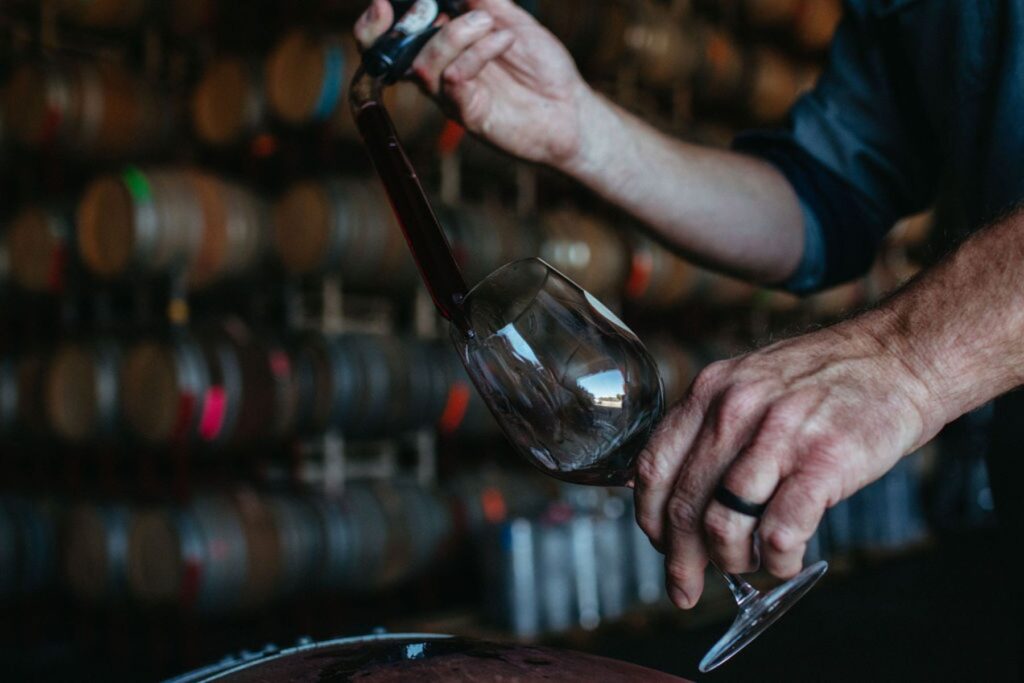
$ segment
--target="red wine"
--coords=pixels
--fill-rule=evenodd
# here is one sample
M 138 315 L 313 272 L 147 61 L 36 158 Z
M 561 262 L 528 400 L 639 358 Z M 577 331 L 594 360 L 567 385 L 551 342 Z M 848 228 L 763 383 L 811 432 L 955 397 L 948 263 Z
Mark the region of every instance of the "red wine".
M 354 113 L 356 122 L 377 172 L 381 179 L 428 291 L 440 313 L 454 324 L 467 336 L 473 336 L 462 307 L 462 303 L 469 290 L 452 253 L 449 243 L 432 209 L 416 173 L 401 144 L 389 115 L 378 100 L 372 99 L 360 103 Z

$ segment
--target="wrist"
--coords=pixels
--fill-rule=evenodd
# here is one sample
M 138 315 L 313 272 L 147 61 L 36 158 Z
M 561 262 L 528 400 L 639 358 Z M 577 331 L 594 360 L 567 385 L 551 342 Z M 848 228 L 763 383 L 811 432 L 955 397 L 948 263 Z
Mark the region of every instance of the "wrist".
M 902 386 L 912 387 L 911 395 L 918 406 L 928 434 L 933 435 L 951 421 L 1019 384 L 1006 367 L 989 354 L 994 349 L 977 347 L 944 320 L 927 298 L 918 296 L 912 289 L 854 320 L 874 339 L 883 353 L 889 356 Z M 977 341 L 987 335 L 976 331 L 970 335 Z M 988 338 L 986 347 L 994 346 L 994 340 Z
M 855 345 L 852 353 L 865 355 L 876 361 L 878 378 L 883 382 L 894 410 L 900 411 L 907 423 L 919 421 L 919 433 L 914 436 L 915 448 L 925 443 L 937 434 L 945 424 L 961 414 L 953 405 L 941 399 L 943 390 L 936 378 L 934 367 L 928 354 L 920 348 L 919 339 L 910 333 L 897 311 L 887 307 L 880 307 L 839 324 L 834 329 Z
M 616 130 L 621 130 L 621 122 L 613 105 L 605 98 L 594 90 L 582 80 L 573 97 L 574 107 L 576 114 L 576 145 L 563 159 L 555 160 L 551 165 L 562 172 L 586 184 L 610 164 L 611 141 L 620 139 L 621 135 L 616 135 Z

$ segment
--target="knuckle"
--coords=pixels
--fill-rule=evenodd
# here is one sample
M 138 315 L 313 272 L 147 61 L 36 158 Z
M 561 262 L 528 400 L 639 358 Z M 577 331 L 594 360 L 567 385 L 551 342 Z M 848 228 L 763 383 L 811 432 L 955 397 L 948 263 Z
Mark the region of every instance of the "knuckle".
M 789 433 L 799 426 L 801 422 L 801 414 L 792 403 L 785 401 L 781 401 L 771 406 L 766 413 L 764 424 L 765 424 L 764 431 L 774 434 Z
M 708 399 L 714 393 L 727 370 L 727 361 L 716 361 L 706 366 L 698 373 L 693 382 L 691 388 L 693 395 L 699 399 Z
M 762 542 L 768 552 L 768 556 L 782 556 L 790 553 L 799 548 L 801 542 L 798 536 L 791 530 L 785 527 L 777 527 L 764 531 L 761 535 Z
M 741 531 L 729 515 L 717 513 L 713 511 L 709 511 L 704 520 L 704 528 L 707 539 L 713 546 L 724 546 L 729 545 L 739 539 Z
M 718 409 L 718 422 L 720 426 L 731 427 L 745 419 L 755 408 L 760 399 L 760 391 L 755 385 L 734 385 L 726 390 L 722 396 Z
M 696 530 L 699 511 L 690 499 L 684 496 L 674 495 L 670 499 L 667 505 L 667 519 L 670 526 L 677 531 L 687 533 Z
M 665 458 L 660 457 L 656 451 L 652 449 L 644 449 L 638 457 L 635 467 L 635 473 L 642 487 L 650 487 L 658 485 L 669 475 L 668 468 Z
M 442 80 L 444 87 L 448 90 L 456 89 L 462 82 L 461 72 L 455 65 L 451 65 L 442 72 Z

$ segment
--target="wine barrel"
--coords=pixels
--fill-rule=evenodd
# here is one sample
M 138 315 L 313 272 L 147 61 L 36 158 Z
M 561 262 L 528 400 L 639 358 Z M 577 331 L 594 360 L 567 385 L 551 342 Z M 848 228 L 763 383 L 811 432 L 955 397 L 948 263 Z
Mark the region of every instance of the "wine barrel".
M 304 435 L 320 434 L 326 430 L 330 419 L 332 398 L 332 388 L 330 359 L 322 336 L 316 333 L 306 333 L 293 341 L 291 355 L 296 388 L 295 427 L 297 433 Z
M 6 530 L 8 546 L 2 553 L 7 556 L 4 561 L 10 563 L 12 571 L 0 579 L 0 597 L 7 591 L 9 595 L 26 596 L 51 588 L 57 573 L 56 526 L 59 513 L 55 505 L 50 501 L 13 496 L 0 497 L 0 517 L 6 518 L 6 524 L 0 523 Z
M 303 182 L 292 187 L 274 207 L 274 231 L 276 252 L 286 270 L 298 275 L 330 271 L 339 272 L 345 284 L 358 289 L 407 289 L 415 283 L 417 275 L 400 230 L 380 185 L 344 179 L 334 179 L 323 183 Z
M 757 291 L 754 297 L 754 305 L 759 308 L 781 313 L 788 313 L 799 310 L 803 304 L 802 299 L 798 296 L 785 291 L 765 288 Z
M 856 308 L 867 302 L 869 292 L 866 279 L 858 279 L 815 294 L 808 298 L 810 308 L 814 315 L 824 318 L 832 318 L 853 312 Z
M 672 404 L 681 399 L 705 363 L 698 354 L 665 336 L 659 336 L 647 341 L 646 346 L 657 365 L 663 384 L 665 400 L 667 404 Z
M 899 247 L 892 247 L 882 252 L 869 273 L 866 281 L 867 297 L 872 301 L 877 301 L 904 285 L 922 270 L 922 266 L 908 258 L 904 250 Z
M 269 212 L 263 201 L 248 190 L 236 184 L 222 180 L 206 174 L 191 172 L 190 177 L 196 188 L 204 208 L 204 232 L 203 247 L 191 269 L 190 285 L 198 288 L 214 282 L 252 272 L 264 261 L 269 245 Z
M 713 306 L 722 307 L 730 307 L 747 305 L 751 303 L 757 291 L 757 287 L 748 282 L 724 274 L 708 271 L 705 276 L 707 283 L 701 295 L 700 299 Z
M 6 435 L 15 430 L 17 424 L 19 407 L 18 394 L 18 371 L 16 359 L 8 356 L 0 356 L 0 435 Z
M 585 62 L 596 47 L 600 32 L 601 15 L 608 5 L 601 6 L 601 11 L 596 11 L 588 0 L 536 0 L 536 2 L 523 4 L 532 9 L 537 19 L 551 31 L 566 47 L 578 62 Z
M 63 527 L 63 576 L 65 584 L 72 595 L 82 601 L 107 604 L 125 599 L 128 589 L 128 533 L 133 511 L 126 505 L 108 503 L 97 505 L 81 503 L 71 507 L 65 515 Z
M 173 109 L 160 93 L 123 68 L 110 63 L 96 64 L 78 62 L 71 65 L 50 65 L 26 64 L 18 67 L 12 75 L 7 89 L 6 113 L 13 136 L 23 145 L 30 148 L 58 145 L 80 153 L 109 157 L 122 157 L 152 149 L 164 141 L 169 133 Z
M 259 654 L 246 653 L 238 657 L 227 657 L 218 663 L 173 679 L 170 683 L 198 683 L 210 681 L 246 682 L 280 680 L 358 680 L 370 683 L 398 680 L 462 683 L 497 683 L 507 681 L 557 680 L 561 681 L 590 680 L 618 683 L 645 681 L 652 683 L 680 683 L 683 679 L 636 665 L 592 655 L 543 647 L 486 642 L 433 634 L 380 634 L 368 636 L 302 644 L 294 648 L 281 650 L 270 648 Z
M 706 282 L 703 271 L 673 253 L 656 241 L 638 233 L 631 236 L 631 259 L 629 275 L 626 281 L 625 292 L 626 298 L 641 307 L 655 309 L 669 309 L 690 299 L 700 291 L 702 283 Z
M 372 497 L 383 512 L 387 530 L 379 571 L 373 573 L 373 587 L 378 589 L 397 585 L 422 572 L 440 558 L 443 549 L 451 542 L 454 527 L 450 509 L 434 491 L 424 489 L 414 482 L 396 479 L 386 482 L 376 482 L 370 486 Z
M 48 434 L 44 398 L 47 361 L 46 355 L 42 351 L 32 350 L 22 355 L 17 362 L 17 424 L 22 432 L 32 437 L 43 437 Z
M 103 176 L 90 184 L 78 205 L 78 244 L 84 264 L 95 274 L 108 280 L 133 274 L 164 275 L 183 269 L 190 288 L 199 288 L 252 268 L 259 263 L 265 251 L 267 230 L 265 212 L 259 200 L 241 187 L 196 170 L 142 170 L 130 167 L 118 176 Z
M 254 407 L 245 413 L 247 417 L 240 419 L 240 437 L 253 439 L 265 436 L 281 439 L 291 436 L 295 433 L 298 422 L 299 400 L 299 380 L 291 354 L 286 346 L 272 338 L 260 334 L 259 338 L 252 337 L 241 351 L 243 376 L 247 387 L 258 387 L 259 399 Z
M 588 291 L 597 296 L 621 292 L 626 279 L 628 267 L 628 252 L 619 236 L 607 225 L 595 217 L 566 209 L 561 209 L 545 213 L 541 218 L 541 237 L 540 254 L 543 259 Z
M 324 566 L 318 587 L 328 592 L 365 590 L 375 585 L 384 557 L 388 524 L 384 512 L 371 493 L 364 485 L 353 484 L 346 487 L 344 495 L 340 498 L 325 498 L 318 501 L 316 507 L 318 516 L 325 534 Z
M 790 61 L 777 52 L 766 48 L 756 50 L 750 54 L 750 81 L 747 105 L 750 115 L 758 122 L 770 123 L 782 120 L 796 100 L 801 89 L 800 72 Z
M 276 596 L 289 597 L 306 590 L 321 578 L 321 570 L 325 563 L 325 531 L 314 503 L 302 498 L 278 495 L 265 498 L 273 519 L 279 541 L 281 570 L 275 591 Z
M 281 539 L 274 515 L 264 498 L 251 489 L 240 489 L 232 495 L 233 502 L 242 523 L 247 551 L 246 580 L 242 594 L 242 607 L 250 608 L 268 603 L 275 597 L 284 567 Z
M 57 0 L 56 9 L 60 17 L 74 23 L 84 26 L 99 28 L 125 28 L 137 25 L 143 17 L 148 5 L 147 0 Z
M 134 270 L 149 273 L 165 273 L 194 261 L 203 241 L 204 208 L 188 176 L 180 171 L 144 171 L 131 167 L 118 176 L 104 176 L 90 184 L 79 203 L 77 220 L 79 248 L 85 265 L 98 276 L 108 279 L 123 276 Z
M 921 245 L 928 239 L 934 229 L 935 223 L 934 211 L 928 210 L 899 220 L 886 237 L 886 241 L 896 246 L 908 247 Z
M 340 427 L 342 433 L 355 437 L 384 436 L 396 428 L 410 428 L 408 396 L 409 392 L 409 369 L 406 356 L 407 343 L 391 336 L 349 334 L 333 340 L 331 347 L 333 375 L 335 379 L 334 424 Z M 341 380 L 341 374 L 349 374 L 352 379 L 348 382 Z M 350 386 L 353 393 L 346 394 Z
M 18 558 L 16 550 L 17 544 L 17 530 L 14 519 L 0 498 L 0 600 L 16 593 L 16 577 L 18 570 Z
M 315 506 L 326 540 L 321 587 L 329 591 L 362 592 L 379 590 L 397 585 L 421 573 L 438 560 L 454 538 L 454 526 L 451 510 L 444 499 L 434 490 L 426 489 L 411 481 L 399 480 L 355 483 L 349 485 L 340 499 L 325 498 L 317 501 Z
M 286 351 L 274 342 L 257 336 L 239 320 L 231 319 L 204 335 L 206 347 L 219 359 L 222 367 L 232 369 L 224 373 L 226 389 L 237 383 L 238 389 L 235 399 L 238 406 L 231 420 L 225 422 L 218 443 L 250 444 L 262 439 L 283 437 L 290 434 L 293 427 L 295 407 L 297 398 L 291 362 Z M 227 375 L 237 373 L 237 381 Z
M 689 81 L 696 69 L 700 56 L 694 35 L 675 19 L 667 7 L 643 2 L 635 19 L 625 30 L 624 43 L 627 51 L 636 62 L 639 80 L 652 87 L 672 87 Z
M 72 226 L 70 220 L 60 211 L 51 207 L 29 206 L 20 210 L 10 222 L 6 237 L 11 279 L 23 288 L 29 291 L 54 294 L 62 292 L 65 286 L 72 244 Z
M 383 89 L 381 97 L 387 111 L 401 140 L 407 145 L 430 139 L 431 135 L 440 133 L 445 118 L 434 102 L 422 92 L 416 84 L 408 81 L 400 81 Z M 336 107 L 327 124 L 328 132 L 331 137 L 351 142 L 361 142 L 361 137 L 350 109 L 346 102 Z M 355 48 L 354 44 L 346 40 L 342 42 L 346 64 L 358 64 L 361 58 Z M 350 79 L 352 74 L 346 73 L 345 78 Z M 349 82 L 345 80 L 346 88 Z
M 265 78 L 268 102 L 273 113 L 287 123 L 294 125 L 326 121 L 339 109 L 347 109 L 345 91 L 359 62 L 355 46 L 351 39 L 338 36 L 316 36 L 305 30 L 292 30 L 281 39 L 268 56 L 265 65 Z
M 281 439 L 294 433 L 299 417 L 299 380 L 288 352 L 274 341 L 258 338 L 237 321 L 230 321 L 222 326 L 188 335 L 167 342 L 145 341 L 129 350 L 122 365 L 121 404 L 125 421 L 138 436 L 151 443 L 167 443 L 179 440 L 192 441 L 219 448 L 249 445 L 267 439 Z
M 167 443 L 178 440 L 190 440 L 220 445 L 233 435 L 241 407 L 243 392 L 241 372 L 234 349 L 226 339 L 210 335 L 201 340 L 193 336 L 184 336 L 168 343 L 151 341 L 141 342 L 128 351 L 122 365 L 121 409 L 126 422 L 139 437 L 151 443 Z
M 10 275 L 10 263 L 8 245 L 6 239 L 0 239 L 0 296 L 3 295 L 8 286 Z M 4 151 L 0 148 L 0 155 Z
M 557 495 L 557 488 L 553 487 L 550 479 L 524 475 L 517 472 L 495 469 L 490 469 L 458 476 L 446 483 L 444 488 L 451 501 L 457 523 L 463 533 L 475 538 L 490 526 L 518 517 L 536 515 Z
M 439 433 L 444 437 L 470 438 L 492 437 L 500 433 L 498 425 L 486 404 L 476 389 L 457 354 L 448 349 L 439 349 L 439 362 L 444 364 L 447 375 L 447 395 L 442 413 L 437 423 Z
M 796 15 L 793 29 L 794 35 L 798 43 L 807 50 L 820 52 L 825 50 L 830 43 L 843 14 L 843 8 L 841 0 L 802 0 Z
M 538 237 L 531 222 L 518 221 L 511 211 L 494 204 L 485 204 L 476 206 L 440 207 L 438 211 L 439 218 L 445 229 L 454 254 L 467 280 L 471 285 L 483 279 L 502 266 L 514 260 L 536 255 L 538 247 Z
M 210 30 L 214 25 L 218 17 L 220 9 L 220 0 L 170 0 L 168 9 L 169 17 L 169 26 L 174 33 L 181 36 L 186 36 Z
M 262 74 L 260 68 L 241 57 L 227 56 L 214 60 L 207 65 L 192 95 L 191 110 L 193 127 L 202 141 L 213 146 L 225 146 L 240 142 L 260 129 L 264 124 L 267 105 L 262 82 Z
M 48 420 L 53 432 L 62 439 L 73 442 L 83 442 L 98 439 L 110 439 L 120 434 L 119 370 L 121 354 L 120 346 L 111 340 L 96 340 L 89 343 L 65 342 L 57 348 L 50 359 L 46 377 L 44 401 Z
M 696 43 L 699 47 L 700 59 L 695 71 L 693 83 L 696 98 L 702 102 L 721 104 L 740 101 L 746 88 L 746 62 L 743 52 L 731 36 L 716 26 L 710 25 L 701 25 L 697 28 Z
M 451 351 L 444 342 L 414 341 L 378 335 L 348 334 L 339 336 L 308 335 L 298 346 L 295 356 L 295 373 L 299 397 L 296 407 L 296 423 L 301 431 L 314 433 L 333 428 L 352 438 L 374 438 L 408 430 L 429 429 L 445 422 L 446 412 L 455 411 L 460 415 L 447 418 L 454 428 L 461 426 L 469 401 L 468 390 L 461 405 L 452 407 L 451 386 L 456 375 Z
M 786 28 L 793 24 L 797 15 L 801 10 L 801 0 L 743 0 L 741 10 L 744 23 L 757 30 L 776 30 Z
M 132 596 L 144 605 L 175 605 L 208 613 L 224 613 L 238 608 L 247 589 L 251 564 L 248 543 L 252 532 L 247 532 L 239 510 L 230 498 L 223 496 L 200 496 L 183 506 L 145 510 L 134 516 L 129 528 L 129 558 L 128 581 Z

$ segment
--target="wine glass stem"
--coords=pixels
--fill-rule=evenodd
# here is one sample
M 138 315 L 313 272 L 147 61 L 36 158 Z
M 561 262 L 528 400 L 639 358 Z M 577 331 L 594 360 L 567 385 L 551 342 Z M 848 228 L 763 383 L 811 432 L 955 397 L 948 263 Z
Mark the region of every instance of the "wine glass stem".
M 718 569 L 726 581 L 731 592 L 738 606 L 743 609 L 747 603 L 756 598 L 759 594 L 758 590 L 756 589 L 741 577 L 735 574 L 729 573 Z

